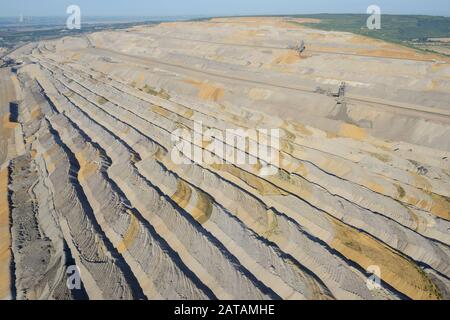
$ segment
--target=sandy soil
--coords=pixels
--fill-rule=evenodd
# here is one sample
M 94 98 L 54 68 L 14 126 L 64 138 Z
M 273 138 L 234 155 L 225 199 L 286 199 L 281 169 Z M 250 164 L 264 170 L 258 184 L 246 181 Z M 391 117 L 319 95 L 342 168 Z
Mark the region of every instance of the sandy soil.
M 2 241 L 0 279 L 17 279 L 0 289 L 1 296 L 11 298 L 11 286 L 17 293 L 16 298 L 179 299 L 449 299 L 450 273 L 450 139 L 450 60 L 350 34 L 309 29 L 282 18 L 223 18 L 199 22 L 181 22 L 137 27 L 124 31 L 107 31 L 74 38 L 70 37 L 34 44 L 11 55 L 26 61 L 14 78 L 8 69 L 1 70 L 0 92 L 4 120 L 0 137 L 15 149 L 2 158 L 12 161 L 1 171 L 0 188 L 12 190 L 13 209 L 0 197 L 0 227 L 11 234 L 12 242 Z M 174 148 L 171 133 L 180 128 L 193 136 L 197 122 L 224 135 L 227 129 L 280 129 L 280 159 L 274 175 L 262 176 L 263 158 L 248 164 L 224 163 L 225 155 L 210 152 L 211 142 L 203 139 L 193 141 L 193 147 L 218 163 L 177 164 L 170 155 Z M 65 269 L 74 263 L 81 269 L 83 288 L 76 291 L 65 288 Z M 6 107 L 20 89 L 19 124 L 10 124 Z M 375 266 L 381 270 L 381 287 L 373 291 L 367 284 L 367 269 Z M 8 231 L 8 218 L 27 216 L 22 239 L 17 221 Z M 13 275 L 7 267 L 10 250 L 19 258 Z M 307 49 L 300 55 L 290 48 L 303 40 Z M 269 137 L 248 140 L 262 148 L 269 143 Z M 338 99 L 333 95 L 345 81 L 345 94 Z M 39 276 L 28 277 L 29 263 Z M 249 145 L 233 148 L 248 154 Z M 6 169 L 12 170 L 12 180 L 7 180 Z M 32 250 L 34 242 L 46 249 Z

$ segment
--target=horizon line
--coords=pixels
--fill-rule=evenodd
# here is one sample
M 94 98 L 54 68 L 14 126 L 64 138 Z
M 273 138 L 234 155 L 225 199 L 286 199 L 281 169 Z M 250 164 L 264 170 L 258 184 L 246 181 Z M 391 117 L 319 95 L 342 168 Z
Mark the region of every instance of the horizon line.
M 286 14 L 288 13 L 260 14 L 215 14 L 183 14 L 169 15 L 171 14 L 163 15 L 137 15 L 133 14 L 129 15 L 103 15 L 87 14 L 83 14 L 84 17 L 111 18 L 147 18 L 170 17 L 203 17 L 207 18 L 230 17 L 265 17 L 263 16 L 271 17 L 284 16 L 288 17 L 290 16 L 313 15 L 365 15 L 369 16 L 370 14 L 362 12 L 358 13 L 354 12 L 339 13 L 327 12 L 318 12 L 314 13 L 294 13 Z M 382 13 L 382 15 L 388 15 L 395 16 L 399 15 L 410 16 L 422 16 L 445 17 L 450 17 L 450 12 L 448 15 L 444 14 L 430 14 L 408 13 Z M 68 15 L 23 15 L 23 17 L 50 18 L 64 18 Z M 4 16 L 0 15 L 0 18 L 14 18 L 22 16 L 20 15 L 10 15 Z

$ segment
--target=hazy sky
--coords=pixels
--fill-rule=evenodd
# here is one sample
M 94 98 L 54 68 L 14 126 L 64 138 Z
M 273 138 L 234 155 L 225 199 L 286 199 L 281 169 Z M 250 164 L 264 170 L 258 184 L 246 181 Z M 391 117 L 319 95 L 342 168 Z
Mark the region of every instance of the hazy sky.
M 79 4 L 83 15 L 92 16 L 151 16 L 174 15 L 219 15 L 260 14 L 343 13 L 365 13 L 367 7 L 372 4 L 378 4 L 384 13 L 441 15 L 450 16 L 450 0 L 323 0 L 68 0 L 0 0 L 0 16 L 18 16 L 22 14 L 26 16 L 61 16 L 66 15 L 66 9 L 69 4 Z

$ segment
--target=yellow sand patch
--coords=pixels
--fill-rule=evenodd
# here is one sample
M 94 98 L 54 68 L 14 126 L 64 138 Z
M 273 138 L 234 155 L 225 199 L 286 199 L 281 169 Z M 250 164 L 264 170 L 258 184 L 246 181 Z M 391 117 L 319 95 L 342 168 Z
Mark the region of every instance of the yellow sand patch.
M 294 171 L 294 172 L 299 174 L 303 177 L 306 177 L 308 173 L 308 171 L 304 164 L 300 164 Z
M 254 37 L 258 35 L 258 30 L 241 30 L 237 33 L 240 35 L 246 37 Z
M 76 94 L 72 91 L 70 91 L 64 94 L 66 97 L 70 97 L 69 98 L 74 96 Z
M 157 159 L 159 161 L 164 161 L 166 156 L 167 156 L 167 152 L 164 150 L 160 148 L 158 148 L 154 155 L 155 159 Z
M 409 207 L 405 206 L 405 207 L 413 221 L 414 221 L 414 226 L 415 224 L 414 230 L 417 231 L 421 228 L 421 225 L 428 224 L 428 222 L 427 221 L 423 219 L 419 219 L 419 218 L 416 213 L 413 212 Z
M 373 49 L 358 48 L 340 48 L 337 51 L 334 47 L 316 45 L 312 50 L 317 50 L 329 52 L 341 52 L 368 56 L 403 59 L 420 60 L 436 60 L 448 62 L 450 61 L 449 57 L 442 56 L 437 54 L 420 52 L 412 49 L 374 39 L 362 36 L 352 36 L 354 37 L 344 39 L 348 42 L 362 44 L 360 43 L 370 44 Z
M 292 22 L 303 23 L 320 23 L 321 21 L 320 19 L 314 18 L 296 18 L 291 20 Z
M 178 204 L 181 208 L 185 208 L 188 204 L 190 200 L 192 195 L 192 191 L 190 187 L 184 182 L 180 180 L 179 182 L 178 180 L 177 188 L 176 192 L 172 195 L 171 199 Z
M 130 214 L 130 222 L 128 226 L 127 230 L 123 237 L 123 239 L 120 243 L 117 248 L 118 252 L 121 254 L 128 250 L 128 249 L 134 242 L 137 237 L 140 227 L 140 225 L 138 219 L 132 214 Z
M 432 190 L 433 188 L 429 181 L 424 177 L 418 174 L 412 173 L 411 174 L 413 177 L 416 185 L 421 186 L 419 187 L 427 192 L 433 191 Z
M 300 123 L 296 122 L 291 122 L 292 126 L 294 127 L 295 131 L 299 132 L 300 134 L 309 136 L 313 135 L 313 132 L 307 129 L 306 126 Z
M 52 147 L 44 152 L 42 156 L 43 156 L 44 160 L 45 160 L 46 168 L 49 174 L 53 173 L 53 172 L 55 169 L 55 165 L 52 160 L 52 155 L 56 153 L 57 151 L 57 147 L 58 146 L 54 145 Z
M 369 189 L 377 193 L 383 194 L 384 190 L 383 186 L 371 181 L 367 181 L 365 184 Z
M 201 145 L 202 143 L 202 149 L 204 149 L 203 152 L 205 155 L 205 150 L 214 142 L 210 141 L 202 140 Z
M 450 199 L 434 194 L 431 195 L 431 196 L 433 200 L 432 206 L 430 211 L 433 214 L 448 221 L 450 221 Z
M 368 152 L 371 156 L 381 161 L 386 163 L 391 161 L 391 157 L 387 154 L 380 153 Z
M 260 88 L 252 88 L 249 92 L 249 97 L 254 100 L 259 101 L 268 99 L 271 96 L 272 92 L 272 91 Z
M 427 90 L 435 90 L 439 89 L 440 85 L 439 81 L 435 79 L 433 79 L 427 87 Z
M 294 133 L 291 132 L 289 127 L 290 127 L 287 121 L 284 121 L 281 127 L 283 131 L 284 135 L 282 135 L 282 138 L 285 140 L 290 141 L 294 141 L 296 137 Z
M 6 167 L 0 171 L 0 300 L 11 298 L 10 286 L 11 284 L 11 275 L 10 271 L 11 255 L 10 246 L 11 248 L 10 227 L 10 219 L 9 215 L 10 213 L 8 199 L 8 169 Z
M 365 55 L 375 56 L 386 57 L 400 58 L 411 59 L 417 59 L 424 58 L 420 56 L 413 52 L 406 52 L 390 50 L 384 50 L 378 49 L 380 50 L 359 50 L 358 54 L 359 53 Z
M 163 99 L 168 100 L 172 97 L 170 95 L 166 90 L 162 89 L 157 89 L 145 84 L 143 88 L 141 90 L 147 93 L 158 97 Z
M 296 172 L 297 169 L 303 165 L 300 164 L 299 166 L 297 162 L 294 163 L 291 158 L 287 156 L 282 153 L 280 153 L 280 167 L 287 171 L 288 172 Z
M 221 55 L 216 54 L 210 55 L 206 57 L 209 60 L 217 61 L 219 62 L 223 62 L 225 59 L 226 58 Z
M 38 105 L 37 107 L 33 108 L 31 112 L 31 117 L 33 120 L 38 119 L 42 114 L 41 109 Z
M 347 258 L 354 261 L 364 268 L 374 265 L 379 266 L 381 270 L 381 279 L 386 282 L 399 291 L 413 299 L 440 299 L 437 288 L 432 281 L 426 277 L 425 273 L 418 268 L 413 262 L 397 253 L 371 237 L 346 226 L 333 218 L 329 220 L 333 223 L 336 234 L 331 246 L 337 250 Z
M 262 169 L 262 165 L 260 161 L 258 159 L 256 164 L 252 166 L 254 170 L 258 172 Z
M 14 122 L 10 122 L 10 113 L 8 112 L 3 115 L 2 122 L 3 128 L 8 129 L 15 129 L 19 124 Z
M 169 100 L 171 97 L 169 93 L 163 89 L 161 89 L 157 95 L 159 97 L 166 100 Z
M 78 173 L 78 177 L 80 181 L 81 181 L 85 180 L 99 169 L 99 165 L 96 163 L 87 160 L 84 155 L 83 152 L 80 152 L 75 154 L 75 156 L 79 163 L 80 168 Z
M 230 42 L 238 42 L 240 43 L 250 39 L 253 39 L 258 36 L 258 30 L 245 30 L 243 27 L 242 29 L 236 32 L 230 36 L 224 39 L 225 41 Z
M 268 210 L 267 213 L 267 227 L 266 231 L 261 234 L 268 239 L 270 239 L 272 235 L 279 233 L 279 231 L 277 217 L 274 211 L 272 210 Z
M 150 109 L 151 111 L 159 114 L 165 117 L 168 117 L 172 114 L 169 111 L 159 106 L 155 105 L 154 105 L 150 107 Z
M 211 216 L 212 212 L 212 201 L 209 196 L 208 196 L 204 193 L 196 189 L 197 193 L 197 197 L 198 195 L 197 201 L 195 206 L 196 207 L 191 210 L 190 211 L 195 220 L 201 224 L 203 224 L 208 221 Z
M 16 81 L 17 84 L 17 79 L 13 76 L 8 68 L 3 68 L 1 69 L 0 70 L 0 79 L 2 79 L 2 81 L 0 81 L 0 105 L 8 105 L 10 101 L 13 101 L 19 98 L 16 91 L 21 86 L 15 87 L 14 82 Z
M 280 150 L 289 154 L 291 154 L 293 152 L 294 148 L 292 144 L 285 140 L 281 140 L 280 146 Z
M 76 61 L 80 60 L 81 56 L 81 54 L 79 53 L 74 53 L 71 57 L 72 60 Z
M 272 64 L 277 64 L 275 65 L 282 64 L 292 64 L 296 63 L 301 60 L 301 58 L 299 54 L 295 51 L 293 50 L 291 50 L 278 56 L 273 60 Z
M 431 203 L 425 199 L 417 199 L 414 197 L 407 195 L 401 200 L 404 202 L 413 205 L 423 210 L 428 211 L 432 214 L 443 219 L 450 220 L 450 200 L 445 197 L 432 193 L 430 193 Z
M 380 40 L 374 39 L 367 37 L 356 35 L 352 35 L 348 40 L 350 43 L 362 45 L 360 44 L 365 44 L 380 45 L 378 46 L 383 45 L 383 42 Z
M 417 60 L 428 60 L 437 59 L 441 61 L 446 61 L 447 63 L 450 59 L 446 57 L 435 54 L 419 52 L 412 49 L 405 48 L 389 44 L 384 44 L 380 49 L 358 50 L 357 53 L 359 54 L 373 56 L 395 58 Z
M 137 84 L 139 87 L 142 86 L 145 80 L 145 75 L 142 73 L 140 73 L 136 80 L 135 80 Z
M 428 211 L 429 204 L 428 203 L 426 200 L 420 200 L 414 197 L 407 194 L 406 195 L 402 201 L 408 204 L 411 204 L 422 209 L 426 211 Z
M 303 177 L 293 174 L 292 175 L 284 170 L 279 170 L 277 176 L 272 176 L 267 179 L 273 181 L 275 185 L 279 186 L 283 189 L 287 190 L 290 192 L 303 199 L 312 199 L 312 191 L 311 184 Z M 301 167 L 299 173 L 301 172 Z
M 211 166 L 217 170 L 226 172 L 236 177 L 255 189 L 262 195 L 286 195 L 286 193 L 268 182 L 233 165 L 227 164 L 216 164 Z
M 338 136 L 337 134 L 332 132 L 326 131 L 325 134 L 326 134 L 326 138 L 330 139 L 334 139 L 339 137 Z
M 434 72 L 442 71 L 442 69 L 448 69 L 449 67 L 449 65 L 447 64 L 436 63 L 431 66 L 431 70 Z M 450 78 L 450 76 L 443 76 L 446 78 Z
M 101 96 L 97 98 L 97 100 L 98 104 L 103 105 L 108 102 L 110 102 L 104 97 Z
M 396 186 L 397 192 L 397 198 L 401 199 L 401 198 L 405 197 L 406 194 L 404 189 L 401 185 L 397 184 L 394 184 L 395 188 Z
M 339 135 L 345 137 L 354 139 L 358 140 L 362 140 L 366 138 L 367 134 L 364 129 L 361 128 L 357 126 L 351 124 L 343 123 L 340 128 Z
M 46 167 L 48 174 L 50 174 L 54 172 L 55 170 L 55 164 L 48 159 L 50 158 L 46 158 L 44 154 L 44 158 L 46 163 Z
M 232 116 L 229 116 L 231 121 L 236 124 L 242 124 L 242 117 L 238 116 L 234 114 L 230 115 Z
M 7 158 L 11 157 L 12 156 L 8 154 L 8 148 L 9 150 L 8 144 L 12 141 L 10 140 L 14 141 L 14 128 L 19 124 L 11 123 L 9 121 L 9 113 L 8 113 L 4 115 L 3 114 L 0 125 L 0 142 L 1 142 L 4 149 L 0 152 L 0 164 L 1 164 L 8 159 Z
M 128 126 L 126 127 L 122 130 L 123 135 L 124 134 L 128 134 L 130 131 L 130 127 Z
M 192 117 L 194 113 L 192 109 L 188 109 L 188 111 L 187 109 L 183 116 L 186 118 L 188 118 L 188 119 Z
M 185 80 L 185 82 L 195 86 L 199 91 L 198 93 L 198 97 L 203 100 L 216 101 L 218 101 L 222 99 L 224 95 L 224 90 L 222 87 L 208 83 L 194 80 Z

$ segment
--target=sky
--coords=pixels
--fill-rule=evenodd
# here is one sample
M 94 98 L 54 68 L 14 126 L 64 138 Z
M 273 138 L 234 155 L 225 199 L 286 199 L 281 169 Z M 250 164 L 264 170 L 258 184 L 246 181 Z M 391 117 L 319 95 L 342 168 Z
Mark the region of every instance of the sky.
M 195 15 L 205 15 L 209 16 L 228 15 L 293 14 L 322 13 L 365 13 L 368 6 L 374 4 L 381 8 L 382 13 L 391 14 L 418 14 L 450 16 L 450 0 L 311 0 L 0 0 L 0 16 L 7 16 L 11 17 L 20 15 L 29 16 L 66 16 L 66 8 L 73 3 L 80 6 L 82 15 L 91 16 L 164 16 Z

